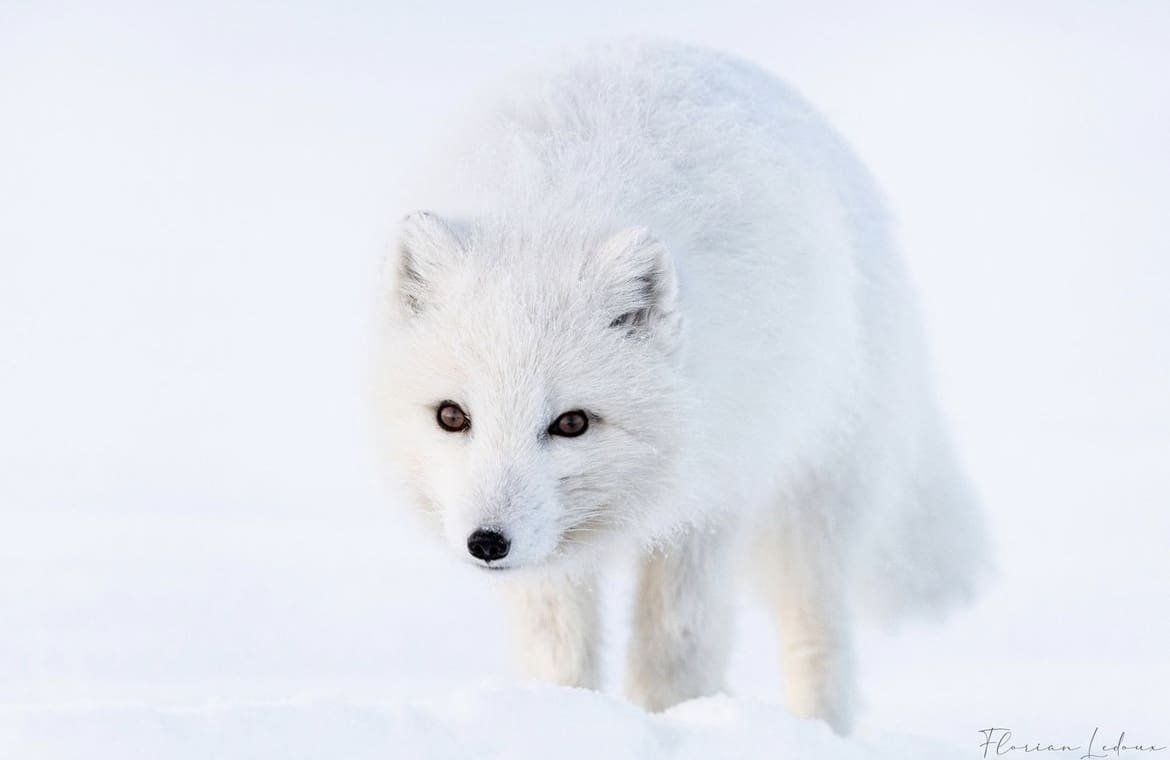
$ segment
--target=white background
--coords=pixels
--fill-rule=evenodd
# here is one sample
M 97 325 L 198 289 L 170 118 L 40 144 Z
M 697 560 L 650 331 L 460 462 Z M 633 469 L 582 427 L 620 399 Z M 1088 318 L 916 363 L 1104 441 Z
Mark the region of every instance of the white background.
M 941 398 L 994 527 L 1000 575 L 977 606 L 941 624 L 866 635 L 862 642 L 867 736 L 889 731 L 937 737 L 976 752 L 979 728 L 1011 725 L 1021 741 L 1083 742 L 1094 725 L 1137 741 L 1170 743 L 1170 338 L 1170 223 L 1170 4 L 1163 2 L 738 3 L 433 3 L 73 4 L 0 1 L 0 704 L 30 706 L 128 701 L 171 706 L 318 695 L 371 697 L 508 678 L 502 623 L 487 579 L 460 568 L 405 520 L 375 478 L 364 392 L 373 275 L 395 219 L 412 207 L 399 181 L 471 94 L 512 68 L 581 41 L 637 31 L 704 43 L 754 60 L 794 84 L 851 141 L 885 189 L 926 311 Z M 776 701 L 780 691 L 767 616 L 746 604 L 730 685 L 741 696 Z M 621 624 L 613 624 L 611 689 L 619 686 Z

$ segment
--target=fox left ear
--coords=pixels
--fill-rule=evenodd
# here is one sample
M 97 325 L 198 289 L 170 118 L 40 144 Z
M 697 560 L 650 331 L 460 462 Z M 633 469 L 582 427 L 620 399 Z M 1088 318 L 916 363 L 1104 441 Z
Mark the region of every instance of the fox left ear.
M 447 268 L 465 254 L 468 234 L 464 226 L 429 212 L 419 211 L 406 216 L 401 223 L 398 240 L 387 264 L 387 274 L 392 280 L 390 287 L 410 315 L 419 314 L 434 296 L 436 281 Z
M 597 258 L 609 307 L 609 326 L 631 335 L 653 336 L 669 349 L 675 348 L 681 334 L 681 322 L 677 309 L 678 286 L 672 257 L 664 245 L 645 228 L 637 227 L 617 233 L 604 243 L 598 252 Z

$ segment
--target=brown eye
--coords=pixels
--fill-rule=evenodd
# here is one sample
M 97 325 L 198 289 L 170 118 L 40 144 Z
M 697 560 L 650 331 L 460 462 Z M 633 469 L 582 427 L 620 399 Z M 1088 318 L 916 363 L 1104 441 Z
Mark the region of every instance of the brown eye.
M 437 421 L 440 427 L 449 432 L 461 432 L 467 430 L 470 425 L 470 421 L 465 412 L 456 404 L 449 401 L 445 401 L 439 407 L 437 411 Z
M 565 413 L 559 416 L 549 428 L 549 434 L 565 437 L 575 437 L 580 435 L 586 431 L 588 427 L 588 419 L 585 413 L 579 410 L 573 410 Z

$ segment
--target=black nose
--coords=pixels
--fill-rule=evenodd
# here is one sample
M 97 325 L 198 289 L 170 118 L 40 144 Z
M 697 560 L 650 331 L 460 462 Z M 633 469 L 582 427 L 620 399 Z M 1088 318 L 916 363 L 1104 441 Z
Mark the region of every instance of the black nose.
M 508 553 L 510 546 L 510 541 L 503 535 L 497 531 L 480 529 L 473 532 L 470 536 L 467 543 L 469 553 L 476 558 L 488 562 L 504 558 Z

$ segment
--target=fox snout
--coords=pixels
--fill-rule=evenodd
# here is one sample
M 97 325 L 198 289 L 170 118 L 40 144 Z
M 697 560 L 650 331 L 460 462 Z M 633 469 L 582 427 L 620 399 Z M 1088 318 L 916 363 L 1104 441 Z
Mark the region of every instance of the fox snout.
M 471 556 L 486 563 L 491 563 L 507 556 L 511 545 L 510 539 L 505 535 L 497 530 L 480 528 L 471 533 L 467 541 L 467 549 Z
M 552 493 L 538 473 L 523 478 L 514 466 L 490 468 L 488 475 L 470 478 L 476 484 L 448 515 L 447 536 L 451 549 L 479 566 L 494 569 L 528 567 L 542 564 L 555 549 L 560 537 L 556 495 Z
M 555 553 L 561 539 L 558 523 L 537 511 L 522 515 L 480 514 L 470 520 L 448 526 L 448 538 L 451 549 L 468 561 L 480 567 L 494 570 L 528 568 L 544 565 Z

